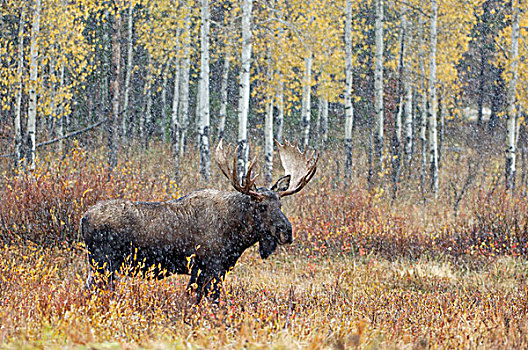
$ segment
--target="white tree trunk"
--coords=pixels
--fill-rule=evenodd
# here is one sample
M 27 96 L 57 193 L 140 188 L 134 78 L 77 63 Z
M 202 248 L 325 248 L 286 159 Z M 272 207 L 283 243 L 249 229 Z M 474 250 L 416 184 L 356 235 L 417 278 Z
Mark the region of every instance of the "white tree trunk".
M 180 133 L 178 137 L 179 141 L 179 157 L 182 157 L 185 150 L 186 137 L 189 123 L 189 96 L 190 74 L 190 43 L 186 42 L 184 49 L 184 56 L 182 62 L 180 82 L 181 81 L 179 104 Z M 190 19 L 186 17 L 186 31 L 190 31 Z
M 199 97 L 199 111 L 198 130 L 200 157 L 200 172 L 203 178 L 206 182 L 209 181 L 210 175 L 210 160 L 209 139 L 210 121 L 209 98 L 209 73 L 210 69 L 209 64 L 209 47 L 210 23 L 209 0 L 202 0 L 202 9 L 201 16 L 202 20 L 201 27 L 201 49 L 200 72 Z
M 15 170 L 19 165 L 24 153 L 23 148 L 22 124 L 21 120 L 22 104 L 23 75 L 24 57 L 24 37 L 25 15 L 25 6 L 22 6 L 21 10 L 19 23 L 18 42 L 17 51 L 18 49 L 17 60 L 17 83 L 16 90 L 15 113 L 14 119 L 15 141 L 15 149 L 14 164 Z
M 228 88 L 230 65 L 230 61 L 229 54 L 226 52 L 224 59 L 223 67 L 222 72 L 221 89 L 220 94 L 221 102 L 219 114 L 218 135 L 219 140 L 225 138 L 225 129 L 227 113 L 228 95 Z
M 128 122 L 130 118 L 129 104 L 130 96 L 130 85 L 131 79 L 133 72 L 133 28 L 133 13 L 134 5 L 133 7 L 134 0 L 129 0 L 128 14 L 127 33 L 127 50 L 126 73 L 124 85 L 124 91 L 123 112 L 121 130 L 121 134 L 123 142 L 127 139 L 128 133 Z
M 169 64 L 168 62 L 162 72 L 162 80 L 161 103 L 162 106 L 161 111 L 162 124 L 164 128 L 162 133 L 165 140 L 168 144 L 170 138 L 171 128 L 171 120 L 168 115 L 168 108 L 167 97 L 169 68 Z
M 421 156 L 420 179 L 422 194 L 425 192 L 425 183 L 427 172 L 427 138 L 426 140 L 427 132 L 427 98 L 425 76 L 425 54 L 423 49 L 424 43 L 424 25 L 423 15 L 420 15 L 418 31 L 419 43 L 419 63 L 421 76 L 420 80 L 421 86 L 421 98 L 419 102 L 420 106 L 420 138 Z
M 61 139 L 65 134 L 66 117 L 64 114 L 64 99 L 62 96 L 59 100 L 58 107 L 56 115 L 60 116 L 58 120 L 59 125 L 58 130 L 59 130 L 58 135 Z M 59 82 L 59 91 L 61 90 L 64 84 L 65 68 L 64 64 L 62 64 L 61 67 Z M 59 151 L 62 155 L 65 151 L 65 140 L 62 138 L 59 142 Z
M 374 142 L 374 151 L 377 159 L 376 164 L 377 162 L 375 174 L 377 175 L 382 173 L 383 167 L 384 123 L 383 80 L 383 51 L 384 47 L 383 38 L 383 0 L 375 0 L 375 60 L 374 83 L 374 105 L 375 119 Z
M 327 146 L 326 145 L 328 140 L 328 97 L 327 99 L 326 95 L 322 101 L 323 105 L 322 110 L 321 133 L 322 137 L 322 142 L 323 148 Z M 350 130 L 354 124 L 352 122 L 350 126 Z
M 37 92 L 38 80 L 38 69 L 39 49 L 37 44 L 40 28 L 40 22 L 41 0 L 36 0 L 33 15 L 31 38 L 30 49 L 29 86 L 28 122 L 27 120 L 27 140 L 26 145 L 28 170 L 35 170 L 36 132 L 37 102 L 38 96 Z
M 177 138 L 180 132 L 180 128 L 178 116 L 179 112 L 179 100 L 180 94 L 179 90 L 180 88 L 180 59 L 176 60 L 174 76 L 173 91 L 173 95 L 171 113 L 171 140 L 172 146 L 176 151 L 178 148 L 178 140 Z
M 278 142 L 282 143 L 283 141 L 283 134 L 284 112 L 284 83 L 281 83 L 278 97 L 278 101 L 277 108 L 278 106 L 277 123 L 277 127 L 276 138 Z
M 302 142 L 303 148 L 305 151 L 308 147 L 310 133 L 311 115 L 311 80 L 312 70 L 313 56 L 311 51 L 308 55 L 304 61 L 304 74 L 303 81 L 302 104 L 301 114 L 302 126 Z
M 273 161 L 273 149 L 274 151 L 273 142 L 273 115 L 274 103 L 273 98 L 270 98 L 266 108 L 265 123 L 265 128 L 264 132 L 265 136 L 265 144 L 264 148 L 265 158 L 265 169 L 264 173 L 265 181 L 266 186 L 270 186 L 272 181 Z
M 411 32 L 408 30 L 406 14 L 402 14 L 402 27 L 405 34 L 404 45 L 405 53 L 403 57 L 404 60 L 402 73 L 403 77 L 403 92 L 405 97 L 404 104 L 404 136 L 405 134 L 404 143 L 405 162 L 409 167 L 412 159 L 413 143 L 413 99 L 411 81 L 409 76 L 411 69 L 411 62 L 409 53 L 409 49 L 411 42 Z
M 352 135 L 354 112 L 352 101 L 353 70 L 352 53 L 352 34 L 351 36 L 352 28 L 352 0 L 346 0 L 346 6 L 345 13 L 346 11 L 345 30 L 345 92 L 344 96 L 345 110 L 345 148 L 346 156 L 344 174 L 345 178 L 350 178 L 353 164 L 352 155 Z
M 400 53 L 398 71 L 399 71 L 398 86 L 398 93 L 399 101 L 395 118 L 391 145 L 392 151 L 392 172 L 393 194 L 393 198 L 396 198 L 399 187 L 402 156 L 402 121 L 404 105 L 403 80 L 405 80 L 404 73 L 406 46 L 405 37 L 406 39 L 405 14 L 403 11 L 401 17 L 401 25 L 399 39 L 399 45 Z
M 431 10 L 432 10 L 430 26 L 430 54 L 429 77 L 429 140 L 429 151 L 430 157 L 429 161 L 430 165 L 431 187 L 432 190 L 436 195 L 438 191 L 438 152 L 437 129 L 437 107 L 436 84 L 436 57 L 437 35 L 437 23 L 438 9 L 437 0 L 431 0 Z
M 445 103 L 445 99 L 440 92 L 438 100 L 439 119 L 438 142 L 438 167 L 440 168 L 442 165 L 442 157 L 444 145 L 445 133 L 445 120 L 447 109 Z
M 145 110 L 141 119 L 140 126 L 140 134 L 145 146 L 148 147 L 152 117 L 152 82 L 153 78 L 152 75 L 151 60 L 151 56 L 147 51 L 147 74 L 143 92 L 143 96 L 145 100 Z
M 238 110 L 238 137 L 237 141 L 239 149 L 238 154 L 238 175 L 243 176 L 246 172 L 249 153 L 248 142 L 248 118 L 249 110 L 250 88 L 250 71 L 251 65 L 252 43 L 251 15 L 252 9 L 252 0 L 243 0 L 242 17 L 242 48 L 241 59 L 240 88 Z
M 508 86 L 507 95 L 507 126 L 506 149 L 506 165 L 506 188 L 512 191 L 515 187 L 516 164 L 517 124 L 516 92 L 518 77 L 519 38 L 520 34 L 519 16 L 519 2 L 515 0 L 512 3 L 512 23 L 511 46 L 510 61 L 511 59 L 510 74 L 511 79 Z
M 176 66 L 174 74 L 173 95 L 171 117 L 171 147 L 173 155 L 174 161 L 174 179 L 177 183 L 179 179 L 180 162 L 179 151 L 179 141 L 178 139 L 180 135 L 180 121 L 178 117 L 179 113 L 180 81 L 180 61 L 178 58 L 176 61 Z
M 114 18 L 112 42 L 112 55 L 113 75 L 110 87 L 112 94 L 112 109 L 110 119 L 108 122 L 108 135 L 109 167 L 112 169 L 117 166 L 118 159 L 118 136 L 120 124 L 120 113 L 119 113 L 121 69 L 121 17 L 116 7 Z

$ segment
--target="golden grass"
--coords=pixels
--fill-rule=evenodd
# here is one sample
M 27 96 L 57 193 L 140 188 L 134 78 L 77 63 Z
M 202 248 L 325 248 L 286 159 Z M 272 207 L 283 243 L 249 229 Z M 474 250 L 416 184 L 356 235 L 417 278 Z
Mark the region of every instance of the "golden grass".
M 87 293 L 83 287 L 87 267 L 82 246 L 69 249 L 5 246 L 0 249 L 0 345 L 12 347 L 27 345 L 42 347 L 109 346 L 116 342 L 125 347 L 170 348 L 252 348 L 256 349 L 337 348 L 352 348 L 359 346 L 369 348 L 463 348 L 522 348 L 528 346 L 528 288 L 525 280 L 528 273 L 528 264 L 524 259 L 507 257 L 496 259 L 480 269 L 461 268 L 447 261 L 431 260 L 425 257 L 412 262 L 403 259 L 392 262 L 373 256 L 356 256 L 346 255 L 310 257 L 295 255 L 283 250 L 263 262 L 254 248 L 248 251 L 227 278 L 219 305 L 211 305 L 207 301 L 194 307 L 185 292 L 186 276 L 174 276 L 160 281 L 137 278 L 123 278 L 112 292 Z

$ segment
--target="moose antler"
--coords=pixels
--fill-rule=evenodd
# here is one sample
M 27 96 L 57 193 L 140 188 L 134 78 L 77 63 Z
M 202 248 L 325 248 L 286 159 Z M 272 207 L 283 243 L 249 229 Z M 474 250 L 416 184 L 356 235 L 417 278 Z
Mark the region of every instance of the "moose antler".
M 280 197 L 294 194 L 298 192 L 311 180 L 315 173 L 317 168 L 317 163 L 320 155 L 318 153 L 314 160 L 315 152 L 314 150 L 309 158 L 307 158 L 307 149 L 303 152 L 300 151 L 297 144 L 293 145 L 286 141 L 283 146 L 277 141 L 275 141 L 279 152 L 280 159 L 286 175 L 291 175 L 290 183 L 293 185 L 288 189 L 278 193 Z
M 222 172 L 230 181 L 233 187 L 238 191 L 244 194 L 246 194 L 260 201 L 263 199 L 263 195 L 251 189 L 255 186 L 255 181 L 258 176 L 258 174 L 251 178 L 251 174 L 256 163 L 254 158 L 249 164 L 247 172 L 244 177 L 243 186 L 240 184 L 237 169 L 237 160 L 238 146 L 236 147 L 233 159 L 233 166 L 231 171 L 229 164 L 229 159 L 231 156 L 231 146 L 229 143 L 225 149 L 223 146 L 223 140 L 220 140 L 215 152 L 215 158 L 218 165 Z

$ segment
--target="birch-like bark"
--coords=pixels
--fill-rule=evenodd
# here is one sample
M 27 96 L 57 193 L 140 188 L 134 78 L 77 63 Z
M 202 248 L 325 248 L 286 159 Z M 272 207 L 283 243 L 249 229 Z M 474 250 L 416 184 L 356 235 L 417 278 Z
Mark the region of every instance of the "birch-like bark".
M 209 140 L 210 120 L 209 97 L 209 73 L 210 69 L 209 64 L 209 47 L 210 23 L 209 0 L 202 0 L 202 8 L 201 15 L 202 19 L 201 28 L 201 48 L 200 73 L 199 96 L 199 111 L 198 130 L 200 157 L 200 172 L 204 180 L 208 183 L 210 176 L 210 159 Z
M 16 90 L 15 111 L 14 120 L 15 142 L 15 146 L 14 167 L 16 170 L 19 166 L 24 153 L 23 146 L 23 140 L 21 123 L 23 79 L 24 55 L 24 38 L 25 16 L 25 3 L 23 3 L 21 9 L 19 24 L 17 52 L 17 83 Z
M 322 105 L 322 110 L 321 131 L 321 141 L 323 148 L 325 148 L 327 144 L 328 138 L 328 100 L 327 96 L 325 96 L 322 101 L 323 107 Z M 353 125 L 353 123 L 351 123 L 351 128 Z
M 151 55 L 147 51 L 147 72 L 146 79 L 143 92 L 143 96 L 145 100 L 145 108 L 140 124 L 140 133 L 145 147 L 148 147 L 149 143 L 150 136 L 150 132 L 152 120 L 152 84 L 153 76 L 152 78 Z
M 121 18 L 116 7 L 115 12 L 113 28 L 112 47 L 113 80 L 110 85 L 110 89 L 112 94 L 112 111 L 108 123 L 108 149 L 109 155 L 108 164 L 110 169 L 114 169 L 117 165 L 118 141 L 118 136 L 120 124 L 119 102 L 120 94 L 121 61 Z
M 383 76 L 383 51 L 384 47 L 383 38 L 383 0 L 375 0 L 375 60 L 374 83 L 374 102 L 375 118 L 374 141 L 374 149 L 376 160 L 376 166 L 375 175 L 378 176 L 383 172 L 383 163 L 384 127 Z M 381 184 L 381 178 L 378 184 Z
M 56 116 L 57 108 L 57 89 L 58 89 L 56 81 L 57 75 L 56 68 L 56 64 L 58 60 L 54 59 L 54 57 L 50 57 L 49 69 L 48 74 L 48 88 L 50 95 L 50 115 L 47 119 L 45 117 L 47 130 L 52 136 L 56 136 L 54 128 Z M 54 49 L 56 49 L 56 45 L 54 45 Z
M 398 71 L 399 69 L 398 88 L 398 92 L 399 102 L 397 108 L 397 112 L 395 116 L 394 126 L 391 145 L 392 151 L 392 160 L 391 158 L 392 168 L 393 198 L 396 198 L 399 187 L 402 156 L 402 121 L 404 102 L 403 84 L 405 59 L 406 45 L 405 39 L 406 35 L 405 26 L 405 13 L 402 11 L 401 18 L 401 25 L 399 39 L 399 45 L 400 53 Z
M 303 88 L 302 95 L 302 107 L 301 111 L 302 131 L 302 140 L 303 150 L 306 150 L 308 146 L 310 134 L 311 114 L 311 80 L 312 70 L 313 56 L 311 51 L 305 59 L 304 64 Z
M 173 149 L 178 150 L 178 138 L 180 126 L 178 117 L 179 111 L 179 102 L 180 91 L 179 93 L 180 85 L 180 61 L 181 60 L 177 59 L 175 64 L 175 68 L 173 86 L 173 95 L 171 113 L 171 140 Z
M 240 182 L 246 172 L 249 154 L 248 141 L 248 118 L 249 110 L 250 88 L 250 76 L 252 45 L 252 33 L 251 24 L 252 0 L 243 0 L 242 17 L 242 48 L 241 59 L 240 88 L 238 110 L 238 137 L 237 141 L 238 145 L 238 173 L 241 177 Z
M 277 141 L 281 143 L 282 145 L 283 139 L 283 134 L 284 112 L 284 83 L 281 82 L 278 97 L 278 101 L 277 106 L 278 110 L 277 117 L 277 126 L 276 137 Z
M 270 186 L 272 182 L 273 162 L 273 149 L 274 151 L 273 142 L 273 116 L 274 102 L 272 97 L 269 101 L 266 107 L 265 124 L 265 128 L 264 132 L 265 136 L 265 142 L 264 149 L 265 157 L 264 178 L 266 186 Z
M 505 163 L 505 170 L 506 188 L 512 191 L 515 187 L 516 164 L 517 124 L 516 92 L 518 77 L 519 40 L 520 33 L 519 14 L 519 4 L 518 0 L 512 0 L 512 23 L 511 46 L 510 61 L 511 59 L 510 72 L 511 81 L 510 79 L 507 92 L 507 129 Z
M 445 118 L 447 111 L 445 104 L 445 100 L 440 92 L 438 99 L 439 126 L 438 131 L 438 167 L 441 168 L 442 164 L 442 158 L 444 145 L 445 131 Z
M 425 76 L 425 54 L 423 49 L 424 41 L 424 27 L 425 25 L 422 13 L 420 14 L 418 31 L 419 41 L 419 62 L 421 77 L 420 84 L 421 82 L 421 98 L 419 102 L 420 116 L 420 143 L 421 155 L 420 178 L 420 182 L 423 196 L 425 193 L 425 184 L 427 173 L 427 100 Z
M 429 138 L 430 172 L 431 188 L 435 196 L 438 192 L 438 152 L 437 119 L 437 107 L 436 84 L 436 57 L 437 35 L 437 27 L 438 7 L 437 0 L 431 0 L 430 38 L 430 53 L 429 76 Z
M 127 30 L 127 49 L 126 72 L 124 86 L 123 112 L 121 129 L 122 143 L 126 141 L 128 134 L 128 123 L 130 119 L 130 114 L 129 107 L 131 79 L 133 73 L 132 68 L 133 70 L 133 13 L 134 5 L 133 7 L 134 0 L 129 0 Z
M 180 82 L 180 61 L 178 58 L 176 61 L 176 67 L 174 75 L 173 95 L 171 117 L 171 147 L 173 155 L 174 167 L 174 179 L 177 183 L 179 179 L 180 162 L 179 153 L 179 140 L 178 140 L 180 133 L 180 121 L 178 117 L 179 112 Z
M 29 95 L 28 114 L 26 143 L 27 161 L 28 169 L 35 170 L 36 132 L 37 102 L 38 96 L 37 92 L 38 80 L 38 65 L 39 53 L 38 42 L 37 44 L 40 28 L 40 22 L 41 0 L 36 0 L 33 15 L 31 36 L 30 51 L 29 82 Z
M 164 142 L 168 143 L 170 142 L 171 126 L 171 119 L 169 118 L 168 111 L 167 93 L 168 87 L 169 63 L 167 63 L 162 71 L 162 79 L 161 102 L 161 114 L 163 129 L 164 127 L 163 134 Z
M 402 14 L 402 26 L 404 34 L 404 50 L 402 72 L 404 100 L 404 118 L 403 122 L 404 126 L 404 146 L 405 162 L 408 168 L 410 167 L 412 159 L 413 143 L 413 98 L 411 82 L 409 74 L 411 70 L 411 61 L 409 58 L 409 49 L 411 42 L 411 34 L 408 28 L 406 13 Z
M 180 79 L 181 83 L 179 102 L 179 109 L 180 131 L 178 138 L 179 140 L 179 157 L 182 158 L 185 150 L 186 138 L 187 132 L 189 125 L 189 96 L 190 74 L 190 43 L 188 39 L 184 44 L 184 56 L 182 60 L 181 73 Z M 185 29 L 186 33 L 189 33 L 190 27 L 190 17 L 186 16 L 186 25 Z
M 228 88 L 230 65 L 230 56 L 227 51 L 225 54 L 222 71 L 222 75 L 220 97 L 221 98 L 220 105 L 219 117 L 218 132 L 218 139 L 220 140 L 225 138 L 225 129 L 227 113 L 228 95 Z
M 352 102 L 353 67 L 352 56 L 352 37 L 351 33 L 352 29 L 352 0 L 346 0 L 346 6 L 345 13 L 346 11 L 345 28 L 345 92 L 344 96 L 345 108 L 345 150 L 346 156 L 344 174 L 345 178 L 350 178 L 353 164 L 352 155 L 352 135 L 354 112 Z
M 59 142 L 59 151 L 62 155 L 65 151 L 65 140 L 63 139 L 65 132 L 66 117 L 64 114 L 64 99 L 65 98 L 61 97 L 58 104 L 57 111 L 56 115 L 58 115 L 58 137 L 62 139 Z M 65 67 L 63 63 L 60 69 L 59 87 L 58 88 L 60 92 L 64 85 L 65 71 Z

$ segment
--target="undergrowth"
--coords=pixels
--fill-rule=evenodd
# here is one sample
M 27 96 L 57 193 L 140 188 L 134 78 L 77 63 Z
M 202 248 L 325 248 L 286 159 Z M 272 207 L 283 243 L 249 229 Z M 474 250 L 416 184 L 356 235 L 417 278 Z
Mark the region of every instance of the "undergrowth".
M 479 178 L 454 212 L 448 195 L 423 199 L 418 191 L 402 188 L 396 201 L 381 191 L 370 191 L 358 180 L 346 186 L 330 179 L 332 175 L 322 159 L 318 175 L 300 194 L 283 199 L 284 209 L 294 228 L 294 243 L 281 249 L 267 260 L 262 261 L 254 247 L 245 253 L 226 279 L 218 306 L 207 301 L 195 306 L 185 289 L 189 277 L 175 276 L 160 280 L 124 276 L 111 291 L 88 292 L 84 287 L 88 270 L 85 247 L 78 236 L 78 222 L 84 211 L 97 201 L 116 197 L 145 201 L 172 199 L 205 185 L 195 177 L 193 151 L 185 162 L 178 187 L 171 179 L 169 150 L 158 149 L 148 154 L 132 155 L 110 172 L 101 157 L 76 145 L 65 156 L 40 159 L 34 172 L 2 173 L 0 191 L 0 319 L 0 346 L 79 347 L 137 346 L 159 348 L 353 348 L 357 347 L 468 348 L 522 348 L 528 346 L 528 288 L 526 283 L 528 244 L 528 200 L 521 192 L 507 193 L 491 178 Z M 209 187 L 228 189 L 228 182 L 215 170 Z

